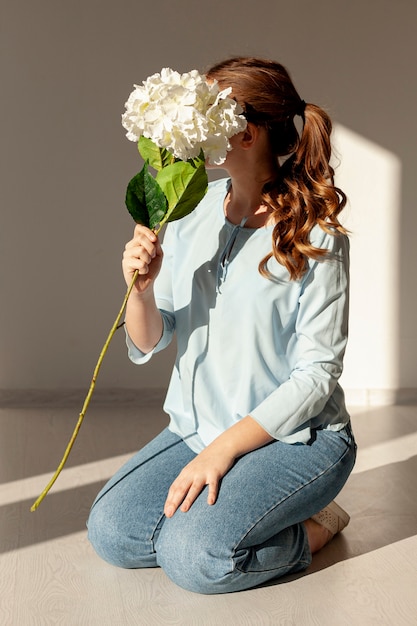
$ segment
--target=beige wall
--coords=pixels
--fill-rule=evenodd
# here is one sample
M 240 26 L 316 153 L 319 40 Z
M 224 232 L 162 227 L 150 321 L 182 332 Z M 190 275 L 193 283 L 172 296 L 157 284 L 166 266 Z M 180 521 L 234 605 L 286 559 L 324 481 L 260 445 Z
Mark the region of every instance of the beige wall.
M 123 204 L 126 183 L 139 167 L 135 146 L 126 140 L 119 119 L 132 85 L 165 65 L 184 71 L 195 67 L 202 68 L 230 54 L 261 54 L 281 61 L 289 68 L 303 98 L 327 106 L 340 129 L 338 150 L 348 163 L 339 173 L 352 200 L 348 217 L 354 225 L 352 237 L 352 338 L 346 361 L 346 386 L 355 390 L 386 390 L 417 387 L 416 286 L 417 258 L 417 214 L 414 197 L 416 153 L 416 65 L 415 30 L 417 6 L 414 0 L 329 0 L 284 2 L 267 0 L 162 1 L 147 4 L 138 0 L 36 0 L 2 0 L 0 18 L 1 40 L 1 172 L 0 285 L 2 301 L 0 309 L 0 390 L 78 388 L 87 386 L 98 353 L 119 306 L 124 290 L 120 269 L 121 252 L 133 226 Z M 168 379 L 173 351 L 138 369 L 127 361 L 121 331 L 114 341 L 99 378 L 101 388 L 163 387 Z M 378 155 L 386 155 L 387 170 L 363 151 L 364 143 Z

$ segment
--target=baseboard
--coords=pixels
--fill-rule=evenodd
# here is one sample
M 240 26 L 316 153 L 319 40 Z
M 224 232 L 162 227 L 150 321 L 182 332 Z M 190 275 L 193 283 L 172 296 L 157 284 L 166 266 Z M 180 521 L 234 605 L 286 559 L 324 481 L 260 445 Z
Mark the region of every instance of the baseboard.
M 0 389 L 0 408 L 61 407 L 82 407 L 87 391 L 83 389 Z M 157 388 L 135 389 L 112 388 L 106 389 L 96 389 L 91 400 L 91 405 L 102 405 L 141 406 L 144 402 L 148 405 L 162 405 L 166 394 L 166 388 Z M 417 404 L 417 388 L 405 388 L 401 389 L 345 389 L 346 402 L 348 406 L 382 406 L 402 404 Z
M 345 389 L 346 402 L 348 406 L 385 406 L 407 404 L 417 404 L 417 388 L 402 388 L 398 389 Z
M 4 389 L 0 389 L 0 408 L 34 408 L 51 407 L 70 408 L 77 407 L 81 410 L 87 393 L 86 389 Z M 134 389 L 111 388 L 109 389 L 96 389 L 91 400 L 91 405 L 100 406 L 121 406 L 162 405 L 166 394 L 166 389 L 158 388 Z

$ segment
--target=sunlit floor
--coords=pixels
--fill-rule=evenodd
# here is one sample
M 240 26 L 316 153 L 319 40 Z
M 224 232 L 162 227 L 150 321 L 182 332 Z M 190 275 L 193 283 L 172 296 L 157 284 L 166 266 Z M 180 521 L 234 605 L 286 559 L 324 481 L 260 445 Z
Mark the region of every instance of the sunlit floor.
M 179 589 L 159 570 L 122 570 L 109 566 L 97 558 L 86 540 L 85 523 L 90 504 L 102 484 L 127 457 L 165 426 L 167 420 L 160 410 L 161 400 L 156 393 L 141 403 L 134 400 L 120 403 L 116 397 L 93 403 L 65 469 L 51 492 L 35 513 L 29 513 L 30 506 L 49 479 L 61 457 L 78 416 L 79 407 L 70 396 L 58 409 L 49 403 L 33 408 L 29 397 L 19 406 L 15 403 L 0 411 L 0 624 L 7 626 L 172 625 L 315 625 L 324 626 L 417 625 L 417 406 L 352 408 L 352 420 L 359 447 L 358 460 L 354 472 L 337 500 L 351 513 L 351 522 L 347 529 L 317 555 L 306 573 L 253 590 L 230 595 L 201 596 Z

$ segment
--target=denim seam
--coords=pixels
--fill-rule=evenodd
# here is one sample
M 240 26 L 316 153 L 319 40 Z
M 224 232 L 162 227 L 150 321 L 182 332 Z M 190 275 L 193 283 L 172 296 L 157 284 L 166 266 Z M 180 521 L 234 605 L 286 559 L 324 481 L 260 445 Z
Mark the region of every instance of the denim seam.
M 250 533 L 263 519 L 284 502 L 304 488 L 313 483 L 321 477 L 326 474 L 342 461 L 345 456 L 352 451 L 351 446 L 349 446 L 341 456 L 330 466 L 306 483 L 305 483 L 269 508 L 247 531 L 233 550 L 230 559 L 232 563 L 231 571 L 236 570 L 244 574 L 254 573 L 258 574 L 262 571 L 266 572 L 275 570 L 283 569 L 284 566 L 280 568 L 274 568 L 270 570 L 260 570 L 252 571 L 254 570 L 245 571 L 241 570 L 235 562 L 236 552 L 239 548 L 239 546 Z M 301 523 L 305 520 L 302 520 L 297 523 Z M 290 564 L 284 567 L 292 566 Z M 310 562 L 306 562 L 308 566 Z
M 156 545 L 157 539 L 155 542 L 155 536 L 157 532 L 158 528 L 161 529 L 163 524 L 161 523 L 166 514 L 162 513 L 160 517 L 158 519 L 149 537 L 149 541 L 152 547 L 153 554 L 157 555 L 155 554 L 157 553 L 155 543 Z

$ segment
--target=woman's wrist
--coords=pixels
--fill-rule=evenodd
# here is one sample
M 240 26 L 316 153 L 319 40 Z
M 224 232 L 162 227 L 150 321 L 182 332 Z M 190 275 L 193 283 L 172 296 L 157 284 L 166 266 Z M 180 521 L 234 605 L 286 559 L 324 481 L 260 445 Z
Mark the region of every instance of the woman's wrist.
M 240 457 L 273 441 L 273 437 L 249 415 L 248 415 L 225 431 L 210 444 L 210 447 L 217 448 L 220 454 L 224 455 L 228 458 L 235 460 Z
M 127 331 L 131 340 L 140 351 L 146 354 L 153 350 L 160 340 L 163 333 L 164 327 L 161 313 L 158 308 L 154 296 L 152 287 L 148 293 L 131 293 L 126 308 L 125 322 Z
M 133 287 L 129 296 L 129 300 L 146 303 L 154 300 L 154 294 L 153 283 L 143 289 Z

